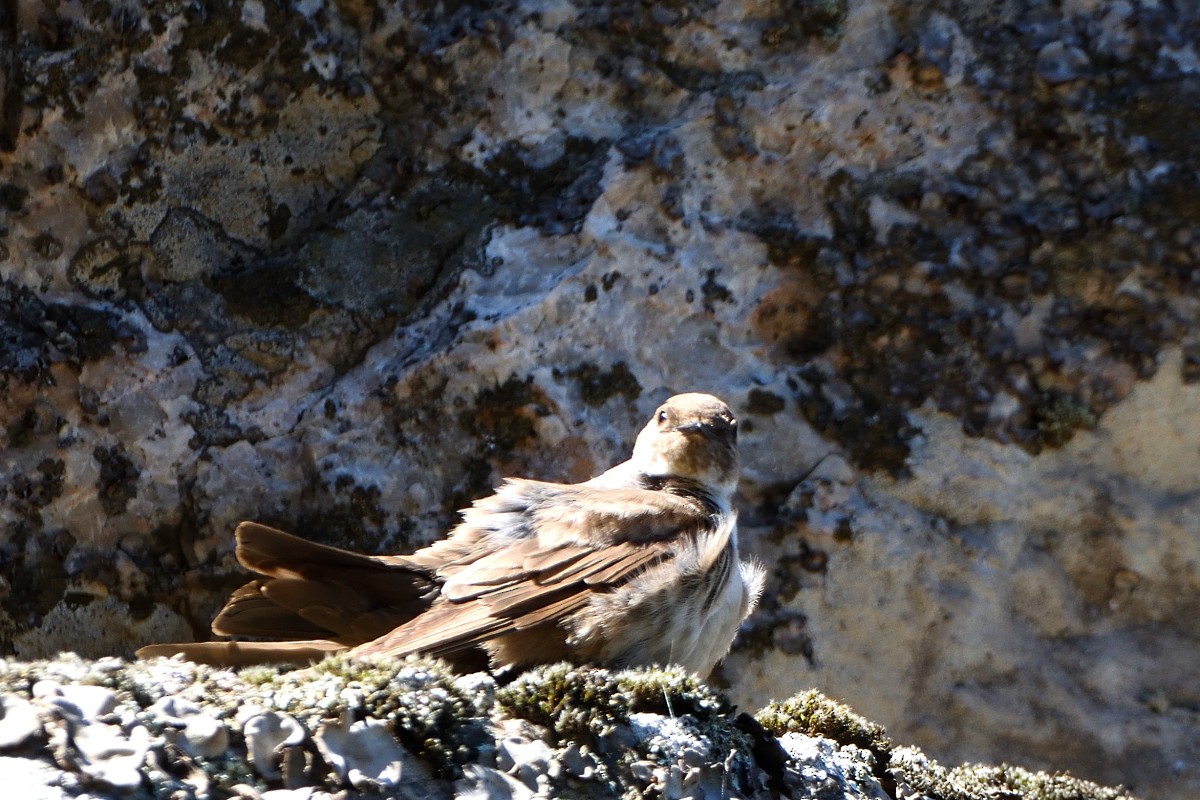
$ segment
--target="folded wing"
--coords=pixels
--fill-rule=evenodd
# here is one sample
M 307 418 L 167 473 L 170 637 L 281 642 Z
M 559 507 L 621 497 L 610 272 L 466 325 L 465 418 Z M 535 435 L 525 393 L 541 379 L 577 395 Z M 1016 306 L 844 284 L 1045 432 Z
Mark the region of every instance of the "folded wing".
M 585 607 L 596 593 L 609 593 L 645 571 L 676 557 L 680 540 L 690 540 L 715 524 L 712 504 L 693 494 L 628 488 L 600 488 L 511 480 L 464 512 L 464 520 L 449 537 L 409 556 L 367 556 L 312 542 L 257 523 L 243 522 L 236 531 L 238 560 L 259 575 L 236 591 L 212 625 L 214 633 L 289 642 L 217 642 L 150 646 L 139 651 L 140 656 L 183 654 L 192 660 L 231 665 L 269 661 L 307 662 L 330 652 L 351 648 L 358 654 L 430 654 L 469 664 L 481 644 L 496 654 L 497 641 L 519 642 L 529 657 L 506 655 L 505 662 L 561 658 L 567 632 L 562 622 Z
M 419 652 L 442 656 L 507 637 L 535 633 L 539 648 L 566 639 L 562 621 L 584 608 L 596 593 L 610 592 L 650 568 L 674 557 L 681 539 L 692 537 L 714 525 L 710 507 L 695 497 L 637 489 L 584 489 L 523 480 L 507 482 L 498 492 L 467 511 L 463 523 L 451 537 L 411 556 L 411 561 L 427 566 L 443 581 L 439 596 L 428 610 L 376 640 L 356 648 L 356 652 L 402 655 Z M 472 542 L 470 547 L 459 547 L 459 538 Z

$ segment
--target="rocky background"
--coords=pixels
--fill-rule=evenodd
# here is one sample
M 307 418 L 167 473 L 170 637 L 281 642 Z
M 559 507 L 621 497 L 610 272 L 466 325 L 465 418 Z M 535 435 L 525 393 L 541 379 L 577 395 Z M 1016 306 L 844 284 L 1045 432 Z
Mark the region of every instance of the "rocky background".
M 658 402 L 676 391 L 711 391 L 734 405 L 743 423 L 742 539 L 773 571 L 765 599 L 715 680 L 748 710 L 815 685 L 946 763 L 981 760 L 1063 770 L 1167 800 L 1200 794 L 1200 471 L 1200 202 L 1200 9 L 1150 0 L 778 0 L 774 2 L 471 2 L 46 0 L 0 6 L 0 651 L 23 660 L 71 649 L 86 656 L 127 655 L 138 643 L 202 636 L 225 594 L 243 579 L 232 555 L 232 527 L 248 517 L 359 550 L 402 551 L 441 536 L 459 509 L 507 474 L 579 481 L 627 457 L 635 433 Z

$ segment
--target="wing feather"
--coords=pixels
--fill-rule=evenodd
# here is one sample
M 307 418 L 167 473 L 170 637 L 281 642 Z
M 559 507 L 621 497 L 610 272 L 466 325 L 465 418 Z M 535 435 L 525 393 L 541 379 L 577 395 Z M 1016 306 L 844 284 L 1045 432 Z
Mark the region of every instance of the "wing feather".
M 586 606 L 587 599 L 585 595 L 575 593 L 555 602 L 549 603 L 512 619 L 513 626 L 519 630 L 523 630 L 547 623 L 556 623 Z
M 464 514 L 464 522 L 443 544 L 431 546 L 413 556 L 445 578 L 439 597 L 427 612 L 355 651 L 401 655 L 418 652 L 441 655 L 485 643 L 509 633 L 560 622 L 585 607 L 594 593 L 615 589 L 651 566 L 673 557 L 680 538 L 691 538 L 713 526 L 712 510 L 698 499 L 651 490 L 584 488 L 520 480 L 506 482 L 495 495 L 479 502 Z M 470 541 L 475 551 L 469 560 L 455 543 L 459 537 Z M 439 565 L 433 561 L 438 551 L 455 556 Z
M 599 586 L 624 583 L 628 578 L 657 562 L 669 557 L 669 548 L 646 546 L 634 549 L 606 563 L 596 563 L 594 569 L 585 576 L 585 582 L 590 586 Z
M 372 654 L 398 656 L 420 653 L 436 656 L 445 656 L 479 644 L 493 637 L 504 629 L 507 621 L 490 615 L 483 605 L 471 603 L 460 605 L 444 603 L 436 605 L 423 615 L 370 642 L 355 648 L 352 652 L 358 655 Z

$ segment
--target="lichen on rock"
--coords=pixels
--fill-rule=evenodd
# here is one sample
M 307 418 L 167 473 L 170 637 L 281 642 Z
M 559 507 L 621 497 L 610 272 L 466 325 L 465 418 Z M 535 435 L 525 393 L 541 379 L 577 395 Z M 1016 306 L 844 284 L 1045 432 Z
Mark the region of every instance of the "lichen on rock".
M 262 795 L 267 791 L 366 798 L 396 793 L 445 798 L 497 792 L 512 797 L 714 796 L 771 797 L 784 787 L 791 796 L 884 800 L 883 779 L 925 797 L 986 800 L 998 786 L 1025 800 L 1062 796 L 1077 800 L 1133 800 L 1130 795 L 1071 778 L 1004 767 L 943 768 L 913 748 L 892 748 L 880 729 L 813 691 L 760 712 L 768 728 L 747 722 L 722 695 L 678 670 L 652 668 L 614 672 L 562 664 L 534 670 L 498 689 L 489 675 L 453 676 L 438 662 L 417 658 L 358 661 L 336 657 L 303 669 L 252 668 L 238 672 L 171 660 L 131 662 L 64 657 L 50 662 L 0 662 L 0 769 L 19 766 L 46 786 L 86 786 L 128 797 Z M 884 773 L 878 765 L 891 754 L 895 758 Z

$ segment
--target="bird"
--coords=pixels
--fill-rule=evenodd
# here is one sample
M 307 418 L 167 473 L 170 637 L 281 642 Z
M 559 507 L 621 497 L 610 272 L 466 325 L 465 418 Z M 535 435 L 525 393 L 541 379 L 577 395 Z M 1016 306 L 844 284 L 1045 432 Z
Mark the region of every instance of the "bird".
M 672 396 L 658 408 L 636 438 L 631 458 L 582 483 L 567 484 L 512 477 L 461 512 L 462 520 L 445 538 L 408 555 L 365 555 L 313 542 L 255 522 L 241 522 L 236 531 L 236 557 L 258 576 L 234 592 L 211 626 L 214 634 L 257 639 L 150 645 L 137 651 L 140 658 L 180 655 L 194 661 L 229 666 L 276 662 L 307 664 L 333 653 L 348 652 L 351 657 L 424 655 L 438 657 L 465 671 L 485 666 L 502 673 L 563 661 L 614 668 L 675 665 L 705 678 L 728 652 L 740 626 L 757 605 L 766 572 L 757 561 L 739 559 L 736 512 L 731 501 L 740 475 L 736 419 L 726 404 L 710 394 L 688 393 Z

